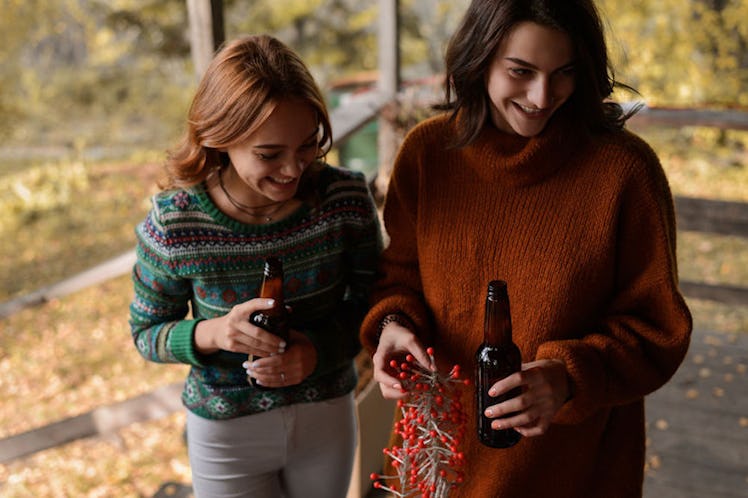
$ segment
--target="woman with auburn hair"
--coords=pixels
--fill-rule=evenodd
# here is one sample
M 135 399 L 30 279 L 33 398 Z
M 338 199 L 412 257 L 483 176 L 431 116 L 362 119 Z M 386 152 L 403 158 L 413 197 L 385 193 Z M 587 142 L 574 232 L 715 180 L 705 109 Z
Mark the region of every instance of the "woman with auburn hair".
M 130 307 L 130 324 L 136 348 L 146 360 L 190 365 L 182 397 L 187 410 L 187 436 L 195 497 L 344 497 L 349 483 L 356 440 L 353 390 L 357 382 L 353 359 L 359 350 L 358 329 L 365 312 L 381 243 L 377 213 L 363 175 L 324 163 L 333 138 L 324 99 L 301 58 L 278 40 L 266 35 L 242 37 L 225 45 L 216 55 L 200 84 L 189 111 L 185 139 L 168 157 L 164 190 L 153 197 L 153 208 L 137 229 L 137 260 L 133 273 L 135 296 Z M 258 297 L 266 258 L 279 258 L 284 266 L 283 293 L 290 310 L 290 338 L 288 342 L 248 321 L 253 313 L 273 307 L 271 300 Z
M 628 115 L 609 97 L 617 84 L 609 64 L 601 20 L 592 0 L 473 0 L 446 51 L 446 100 L 439 108 L 446 112 L 422 122 L 409 132 L 396 158 L 386 198 L 383 221 L 391 242 L 383 253 L 370 311 L 362 324 L 362 342 L 373 354 L 374 376 L 386 398 L 399 399 L 405 395 L 389 361 L 409 353 L 425 367 L 460 365 L 470 371 L 483 336 L 483 307 L 488 282 L 506 280 L 511 302 L 513 337 L 522 354 L 522 369 L 486 388 L 496 401 L 477 415 L 475 387 L 464 390 L 461 401 L 470 417 L 463 445 L 465 480 L 449 496 L 470 498 L 579 497 L 631 498 L 642 496 L 645 449 L 644 397 L 667 382 L 682 362 L 690 341 L 691 316 L 677 285 L 674 207 L 667 179 L 652 148 L 624 127 Z M 481 444 L 477 436 L 477 417 L 488 418 L 491 430 L 513 430 L 521 436 L 513 447 L 496 449 Z M 432 365 L 424 346 L 434 346 L 440 365 Z M 498 398 L 515 390 L 520 394 L 503 402 Z

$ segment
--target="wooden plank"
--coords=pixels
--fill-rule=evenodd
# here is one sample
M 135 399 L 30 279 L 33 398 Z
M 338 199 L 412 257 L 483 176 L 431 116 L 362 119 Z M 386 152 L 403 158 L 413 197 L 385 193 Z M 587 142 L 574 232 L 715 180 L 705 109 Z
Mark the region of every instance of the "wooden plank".
M 634 127 L 656 125 L 662 125 L 674 127 L 699 126 L 715 127 L 722 129 L 748 130 L 748 111 L 727 109 L 723 110 L 712 109 L 674 108 L 661 107 L 653 108 L 645 106 L 628 121 Z M 623 107 L 628 108 L 637 103 L 629 103 Z
M 725 235 L 734 235 L 742 237 L 748 237 L 748 203 L 725 201 L 711 199 L 675 196 L 674 201 L 677 220 L 679 230 L 704 232 Z
M 682 293 L 690 298 L 708 300 L 730 305 L 740 306 L 744 306 L 748 305 L 748 288 L 723 285 L 716 285 L 687 281 L 679 282 Z
M 0 440 L 0 463 L 5 463 L 47 449 L 59 446 L 81 438 L 110 433 L 134 423 L 161 418 L 181 409 L 181 399 L 182 383 L 175 383 L 154 390 L 146 394 L 111 405 L 100 407 L 90 412 L 77 416 L 68 418 L 51 424 Z
M 26 307 L 39 305 L 52 300 L 126 274 L 131 271 L 136 259 L 134 250 L 131 250 L 103 263 L 53 285 L 47 286 L 25 295 L 0 303 L 0 319 L 8 317 Z
M 372 91 L 349 97 L 338 107 L 330 113 L 330 117 L 333 130 L 335 144 L 341 143 L 369 122 L 378 116 L 379 112 L 390 99 L 390 97 L 384 93 L 379 91 Z

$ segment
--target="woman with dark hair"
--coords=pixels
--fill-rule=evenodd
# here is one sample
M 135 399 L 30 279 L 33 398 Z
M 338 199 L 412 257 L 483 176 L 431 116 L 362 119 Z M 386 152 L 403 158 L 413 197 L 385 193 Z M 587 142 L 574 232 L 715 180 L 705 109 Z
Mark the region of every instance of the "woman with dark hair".
M 359 350 L 358 329 L 366 310 L 381 244 L 378 217 L 363 175 L 327 165 L 323 160 L 333 138 L 324 100 L 305 64 L 291 49 L 270 36 L 247 36 L 227 44 L 218 52 L 200 83 L 189 112 L 185 139 L 168 157 L 164 190 L 153 197 L 153 208 L 137 229 L 137 260 L 133 273 L 135 296 L 130 307 L 130 323 L 136 348 L 147 360 L 190 365 L 182 399 L 187 409 L 187 434 L 195 497 L 344 497 L 349 483 L 356 440 L 353 390 L 357 382 L 353 359 Z M 258 297 L 266 258 L 278 258 L 283 262 L 285 302 L 291 307 L 289 343 L 249 322 L 249 316 L 274 304 Z
M 380 277 L 373 293 L 372 308 L 362 324 L 362 342 L 373 353 L 374 375 L 385 397 L 395 399 L 405 396 L 388 361 L 407 353 L 433 369 L 424 346 L 433 346 L 443 367 L 456 363 L 470 370 L 483 333 L 483 307 L 487 283 L 498 278 L 508 283 L 514 339 L 522 354 L 522 370 L 492 385 L 487 393 L 494 398 L 520 388 L 519 396 L 486 407 L 492 429 L 512 429 L 524 436 L 511 448 L 495 449 L 480 445 L 473 416 L 463 444 L 466 480 L 450 496 L 479 497 L 630 498 L 642 495 L 645 448 L 644 397 L 666 383 L 683 360 L 690 340 L 691 316 L 679 290 L 676 266 L 674 209 L 667 179 L 652 148 L 623 127 L 628 116 L 609 98 L 617 83 L 609 66 L 601 20 L 591 0 L 473 0 L 448 47 L 446 57 L 446 99 L 440 109 L 447 111 L 416 126 L 407 136 L 397 156 L 386 199 L 384 218 L 390 241 L 380 260 Z M 462 401 L 467 413 L 475 413 L 475 392 L 465 388 Z

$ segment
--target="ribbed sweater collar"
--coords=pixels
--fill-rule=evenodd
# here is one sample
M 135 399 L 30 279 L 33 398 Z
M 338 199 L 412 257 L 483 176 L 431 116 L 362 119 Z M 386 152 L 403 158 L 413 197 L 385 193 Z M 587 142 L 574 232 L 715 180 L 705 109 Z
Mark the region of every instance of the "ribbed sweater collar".
M 526 186 L 541 182 L 566 165 L 570 157 L 582 145 L 584 133 L 570 132 L 575 125 L 569 116 L 558 113 L 549 122 L 543 132 L 536 136 L 527 138 L 501 131 L 489 123 L 485 125 L 476 140 L 463 151 L 467 166 L 473 168 L 482 179 L 493 182 L 497 181 L 510 186 Z

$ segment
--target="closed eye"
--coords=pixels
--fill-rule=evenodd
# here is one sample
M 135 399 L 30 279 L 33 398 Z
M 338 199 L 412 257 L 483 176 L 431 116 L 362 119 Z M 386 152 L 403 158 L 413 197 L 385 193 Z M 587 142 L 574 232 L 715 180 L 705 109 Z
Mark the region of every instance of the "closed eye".
M 509 68 L 509 72 L 514 76 L 517 77 L 523 77 L 531 74 L 532 72 L 531 70 L 524 68 L 520 68 L 512 67 L 514 68 Z
M 278 152 L 270 154 L 262 153 L 256 153 L 257 157 L 261 159 L 262 160 L 269 161 L 277 159 L 280 155 L 280 154 L 281 153 Z

